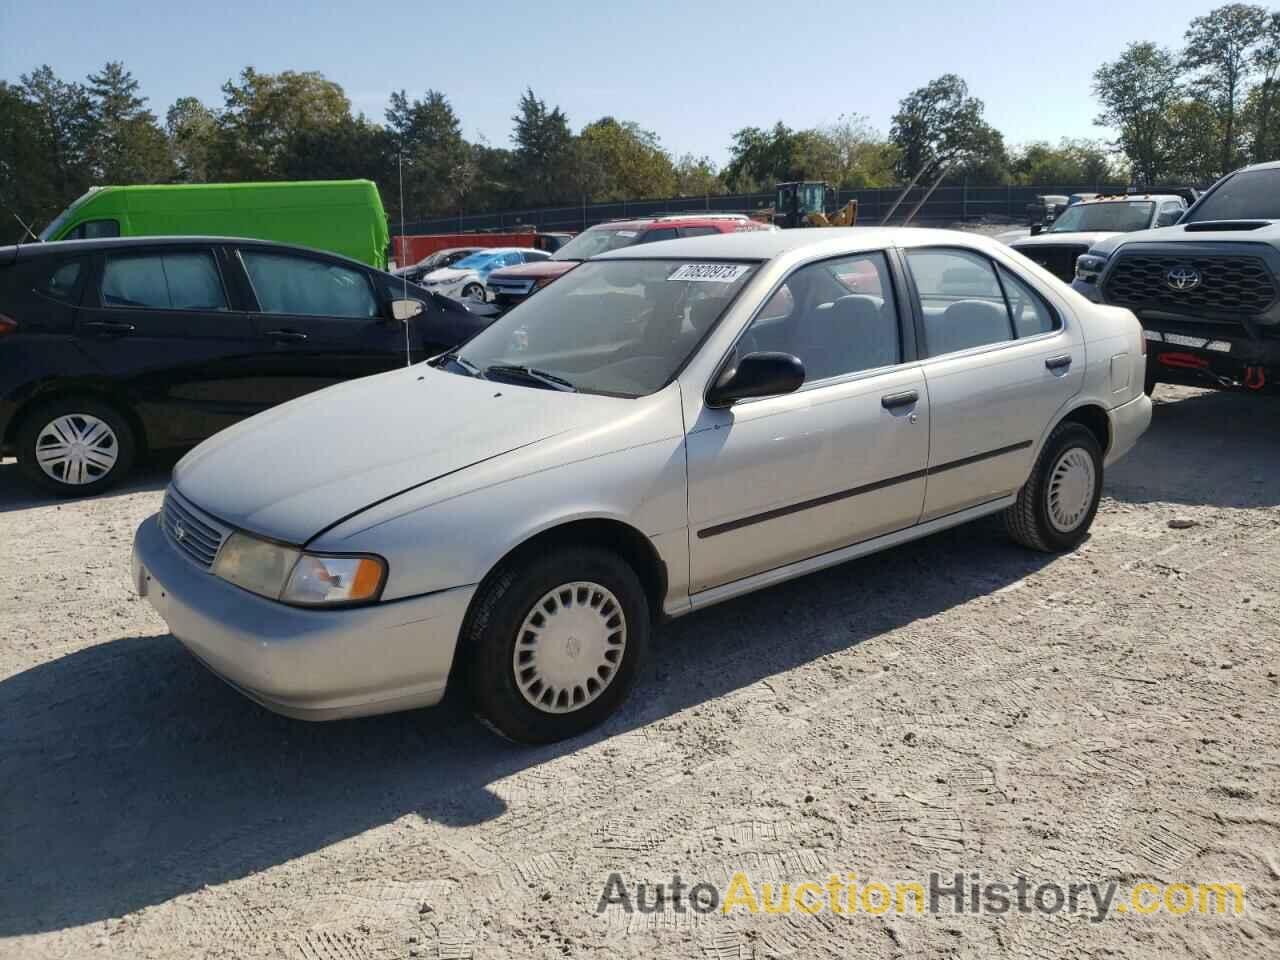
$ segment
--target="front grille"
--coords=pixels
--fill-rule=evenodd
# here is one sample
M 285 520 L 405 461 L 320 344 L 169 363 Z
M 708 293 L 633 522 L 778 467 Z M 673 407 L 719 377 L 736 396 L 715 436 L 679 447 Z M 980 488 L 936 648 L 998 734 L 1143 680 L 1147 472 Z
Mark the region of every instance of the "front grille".
M 1060 279 L 1069 283 L 1074 279 L 1076 259 L 1088 251 L 1088 245 L 1082 244 L 1049 245 L 1014 247 L 1021 253 L 1051 272 Z
M 161 513 L 161 526 L 176 548 L 198 565 L 207 570 L 211 568 L 218 551 L 232 530 L 193 505 L 170 487 L 166 492 Z
M 1235 256 L 1188 256 L 1136 254 L 1121 254 L 1105 282 L 1104 291 L 1108 303 L 1133 308 L 1165 309 L 1185 313 L 1202 310 L 1242 314 L 1264 313 L 1275 301 L 1277 293 L 1274 280 L 1264 261 L 1257 257 Z M 1168 280 L 1171 270 L 1184 274 L 1192 270 L 1199 278 L 1199 283 L 1188 289 L 1173 289 Z

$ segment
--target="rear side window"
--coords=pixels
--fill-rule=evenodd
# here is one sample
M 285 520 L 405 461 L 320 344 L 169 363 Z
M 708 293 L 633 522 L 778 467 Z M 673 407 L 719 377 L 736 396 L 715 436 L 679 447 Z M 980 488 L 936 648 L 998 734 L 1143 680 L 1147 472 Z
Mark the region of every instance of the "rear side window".
M 379 316 L 378 304 L 368 279 L 363 272 L 337 264 L 307 258 L 245 250 L 241 254 L 251 280 L 260 308 L 266 313 L 368 319 Z
M 984 257 L 959 249 L 918 249 L 907 251 L 908 264 L 917 289 L 923 313 L 928 356 L 935 356 L 1011 340 L 1013 336 L 1010 318 L 993 264 Z
M 1024 282 L 1002 266 L 998 266 L 999 275 L 1013 320 L 1016 336 L 1023 338 L 1051 332 L 1061 327 L 1061 322 L 1057 316 L 1039 296 Z
M 106 259 L 101 286 L 102 305 L 112 307 L 223 311 L 228 309 L 226 297 L 212 254 L 204 251 L 178 252 L 123 256 L 110 255 Z
M 681 229 L 682 235 L 686 237 L 702 236 L 716 234 L 720 232 L 717 228 L 710 226 L 689 226 Z

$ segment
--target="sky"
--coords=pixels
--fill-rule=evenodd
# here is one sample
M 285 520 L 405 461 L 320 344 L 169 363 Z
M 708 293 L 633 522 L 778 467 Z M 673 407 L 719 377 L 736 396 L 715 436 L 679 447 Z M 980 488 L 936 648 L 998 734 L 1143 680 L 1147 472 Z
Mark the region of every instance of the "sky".
M 863 114 L 884 133 L 900 98 L 943 73 L 957 72 L 986 104 L 986 117 L 1011 143 L 1106 135 L 1091 122 L 1098 108 L 1090 93 L 1092 71 L 1137 39 L 1178 47 L 1188 22 L 1224 0 L 1127 0 L 1086 15 L 1062 2 L 991 0 L 978 4 L 921 0 L 908 4 L 739 0 L 733 3 L 527 0 L 438 3 L 337 3 L 330 0 L 222 0 L 212 5 L 169 0 L 132 0 L 126 4 L 57 0 L 0 0 L 0 78 L 10 81 L 46 62 L 64 79 L 81 79 L 108 60 L 123 60 L 160 118 L 179 96 L 194 95 L 210 105 L 221 105 L 220 85 L 249 64 L 260 71 L 317 70 L 342 85 L 355 110 L 381 122 L 390 91 L 403 88 L 415 96 L 432 87 L 448 95 L 469 139 L 486 138 L 493 146 L 508 146 L 516 104 L 526 85 L 549 104 L 563 107 L 574 129 L 608 114 L 654 131 L 672 154 L 705 154 L 723 166 L 734 130 L 782 121 L 795 129 L 825 124 L 844 114 Z

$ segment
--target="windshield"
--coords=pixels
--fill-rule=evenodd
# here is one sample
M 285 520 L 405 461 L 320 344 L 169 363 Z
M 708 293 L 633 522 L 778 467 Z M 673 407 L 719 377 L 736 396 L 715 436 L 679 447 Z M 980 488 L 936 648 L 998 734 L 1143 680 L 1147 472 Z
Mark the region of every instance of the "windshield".
M 1251 219 L 1280 220 L 1280 168 L 1240 172 L 1229 178 L 1209 194 L 1184 222 Z
M 617 227 L 605 228 L 595 227 L 583 232 L 560 248 L 551 256 L 552 260 L 580 261 L 608 251 L 625 247 L 636 243 L 640 236 L 640 230 Z
M 1052 233 L 1089 231 L 1128 232 L 1147 229 L 1151 224 L 1155 203 L 1151 201 L 1126 201 L 1128 202 L 1082 203 L 1068 207 L 1046 231 Z
M 482 372 L 496 366 L 528 367 L 566 382 L 578 391 L 632 397 L 646 395 L 664 387 L 707 335 L 756 269 L 752 263 L 692 263 L 676 260 L 607 260 L 584 263 L 509 312 L 467 343 L 457 354 L 462 366 Z
M 481 252 L 477 252 L 465 257 L 455 262 L 452 267 L 463 270 L 474 269 L 482 269 L 492 261 L 505 256 L 505 253 Z

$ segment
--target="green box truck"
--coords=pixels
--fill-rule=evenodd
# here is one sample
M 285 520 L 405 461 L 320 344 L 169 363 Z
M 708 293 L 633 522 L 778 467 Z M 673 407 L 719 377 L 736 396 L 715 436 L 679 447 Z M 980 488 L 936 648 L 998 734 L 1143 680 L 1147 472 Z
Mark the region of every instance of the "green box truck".
M 113 186 L 94 187 L 65 209 L 40 235 L 41 240 L 50 241 L 122 236 L 219 236 L 253 238 L 303 245 L 344 255 L 380 269 L 386 269 L 389 240 L 387 219 L 376 185 L 369 180 Z

